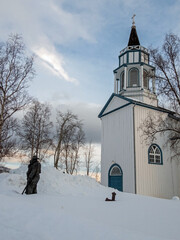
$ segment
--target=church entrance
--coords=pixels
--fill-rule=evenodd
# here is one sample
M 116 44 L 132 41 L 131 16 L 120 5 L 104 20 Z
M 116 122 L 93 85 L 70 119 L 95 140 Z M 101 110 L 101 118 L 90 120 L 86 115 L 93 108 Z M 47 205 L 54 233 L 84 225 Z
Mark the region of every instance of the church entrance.
M 110 167 L 108 177 L 108 186 L 116 189 L 120 191 L 123 191 L 123 173 L 121 168 L 118 164 L 114 164 Z

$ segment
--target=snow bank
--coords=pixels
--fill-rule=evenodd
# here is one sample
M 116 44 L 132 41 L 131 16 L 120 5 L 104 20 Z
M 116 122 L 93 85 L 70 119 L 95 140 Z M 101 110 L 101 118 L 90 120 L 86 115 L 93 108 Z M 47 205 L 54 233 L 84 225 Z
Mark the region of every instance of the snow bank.
M 23 239 L 28 240 L 77 240 L 81 239 L 90 240 L 150 240 L 179 240 L 180 232 L 180 201 L 175 201 L 135 195 L 116 191 L 116 202 L 104 202 L 106 197 L 111 197 L 113 189 L 102 186 L 94 180 L 85 176 L 72 176 L 64 173 L 52 167 L 42 167 L 42 171 L 40 180 L 38 184 L 38 194 L 32 195 L 25 195 L 17 194 L 17 192 L 21 193 L 25 186 L 27 166 L 22 167 L 9 173 L 4 173 L 0 174 L 0 239 L 4 240 L 19 240 Z
M 102 186 L 93 179 L 89 177 L 85 176 L 81 176 L 79 175 L 73 176 L 69 174 L 63 172 L 52 167 L 46 167 L 46 172 L 44 167 L 42 170 L 41 178 L 38 186 L 39 192 L 48 193 L 73 194 L 77 194 L 81 193 L 86 194 L 84 193 L 89 193 L 89 191 L 95 191 L 100 188 L 102 188 Z
M 175 196 L 171 199 L 174 200 L 180 200 L 178 196 Z
M 71 174 L 64 173 L 60 170 L 55 169 L 54 167 L 48 166 L 42 166 L 40 177 L 40 180 L 38 184 L 38 193 L 49 194 L 70 194 L 74 195 L 81 194 L 87 194 L 91 193 L 95 191 L 95 192 L 102 188 L 104 189 L 104 187 L 102 186 L 93 179 L 89 177 L 79 175 L 75 176 L 69 175 Z M 27 165 L 22 165 L 20 168 L 13 170 L 10 171 L 10 174 L 6 173 L 0 174 L 0 187 L 2 191 L 7 191 L 8 188 L 9 190 L 10 191 L 14 190 L 17 191 L 22 192 L 24 188 L 26 185 L 26 179 Z

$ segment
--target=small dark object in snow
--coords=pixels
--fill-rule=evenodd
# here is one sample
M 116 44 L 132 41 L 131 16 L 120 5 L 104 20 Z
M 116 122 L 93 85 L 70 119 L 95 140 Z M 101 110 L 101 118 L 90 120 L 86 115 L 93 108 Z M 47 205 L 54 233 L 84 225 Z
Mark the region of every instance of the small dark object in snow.
M 39 161 L 38 160 L 37 156 L 33 156 L 31 160 L 29 166 L 28 164 L 27 179 L 27 184 L 25 188 L 22 193 L 23 194 L 25 190 L 26 192 L 24 193 L 29 194 L 36 194 L 37 192 L 37 184 L 40 178 L 41 169 L 41 165 Z
M 116 193 L 114 192 L 112 192 L 112 199 L 106 198 L 105 201 L 115 201 L 115 199 Z

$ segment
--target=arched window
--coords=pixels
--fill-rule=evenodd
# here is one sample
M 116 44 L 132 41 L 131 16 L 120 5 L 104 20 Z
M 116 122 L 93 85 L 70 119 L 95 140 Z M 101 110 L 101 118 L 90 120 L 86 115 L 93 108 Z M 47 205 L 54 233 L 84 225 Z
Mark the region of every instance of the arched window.
M 120 91 L 123 90 L 124 86 L 124 70 L 121 74 L 120 79 Z
M 135 87 L 139 86 L 139 72 L 137 68 L 133 68 L 129 70 L 129 87 Z
M 148 154 L 148 162 L 151 164 L 163 164 L 162 153 L 161 149 L 157 144 L 153 144 L 149 147 Z
M 113 166 L 110 172 L 110 176 L 121 176 L 122 174 L 120 168 L 116 165 L 114 166 Z
M 147 71 L 143 69 L 143 84 L 144 88 L 149 89 L 149 83 L 148 72 Z

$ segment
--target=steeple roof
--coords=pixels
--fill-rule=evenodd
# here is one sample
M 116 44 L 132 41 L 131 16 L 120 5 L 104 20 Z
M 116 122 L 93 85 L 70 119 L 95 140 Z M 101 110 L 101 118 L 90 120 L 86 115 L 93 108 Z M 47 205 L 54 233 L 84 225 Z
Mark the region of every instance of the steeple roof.
M 128 46 L 139 45 L 140 45 L 140 44 L 137 33 L 136 28 L 136 27 L 134 24 L 131 29 L 130 37 L 129 38 Z

